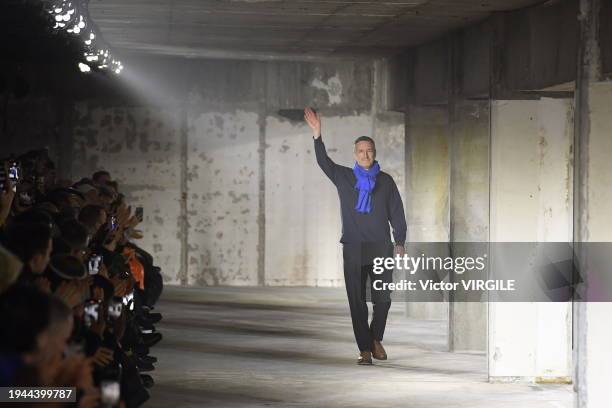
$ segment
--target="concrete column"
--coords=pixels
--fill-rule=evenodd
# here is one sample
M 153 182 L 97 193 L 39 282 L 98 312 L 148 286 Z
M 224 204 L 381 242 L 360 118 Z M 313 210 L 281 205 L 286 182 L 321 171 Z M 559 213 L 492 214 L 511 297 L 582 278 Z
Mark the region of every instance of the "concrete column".
M 610 230 L 612 223 L 612 212 L 610 208 L 612 176 L 612 139 L 609 132 L 612 127 L 612 82 L 591 83 L 588 90 L 589 109 L 584 118 L 589 122 L 588 141 L 583 146 L 586 150 L 580 168 L 580 187 L 586 190 L 581 211 L 576 217 L 584 217 L 581 230 L 577 236 L 581 242 L 612 242 L 612 234 Z M 575 359 L 576 388 L 578 392 L 576 406 L 582 408 L 601 408 L 610 406 L 610 384 L 612 380 L 612 370 L 609 365 L 612 360 L 612 327 L 610 323 L 612 312 L 612 303 L 584 302 L 576 304 L 577 333 L 575 334 L 577 347 Z M 582 259 L 583 270 L 587 273 L 589 268 L 588 259 Z M 609 258 L 608 265 L 612 264 L 612 257 Z
M 409 242 L 449 242 L 449 127 L 448 110 L 446 105 L 440 106 L 410 106 L 407 111 L 406 132 L 407 221 Z M 448 302 L 409 302 L 407 306 L 408 315 L 413 318 L 430 319 L 448 319 Z
M 571 166 L 572 136 L 572 106 L 569 100 L 555 99 L 536 100 L 500 100 L 491 102 L 491 196 L 490 225 L 492 242 L 570 242 L 572 234 Z M 567 303 L 489 303 L 489 359 L 489 377 L 491 381 L 521 381 L 569 382 L 571 362 L 571 309 Z
M 612 139 L 609 134 L 612 123 L 612 82 L 599 82 L 602 78 L 599 16 L 602 10 L 600 0 L 581 0 L 580 5 L 580 49 L 576 89 L 576 110 L 575 141 L 576 146 L 575 175 L 575 229 L 574 240 L 578 242 L 610 242 L 612 235 L 609 227 L 612 220 L 612 213 L 610 209 L 612 173 Z M 612 334 L 610 319 L 612 312 L 612 303 L 583 302 L 576 303 L 574 311 L 576 319 L 575 332 L 574 378 L 577 395 L 575 406 L 581 408 L 593 408 L 608 407 L 610 399 L 609 393 L 612 374 L 610 367 Z M 582 253 L 577 253 L 584 277 L 589 269 L 589 258 Z M 590 283 L 586 280 L 587 289 Z
M 478 101 L 458 100 L 454 102 L 451 144 L 450 149 L 450 242 L 487 242 L 489 238 L 489 152 L 490 130 L 489 100 Z M 475 351 L 484 352 L 486 348 L 487 303 L 465 302 L 455 302 L 452 298 L 449 307 L 449 348 L 454 351 Z M 453 256 L 462 256 L 456 253 L 453 248 Z

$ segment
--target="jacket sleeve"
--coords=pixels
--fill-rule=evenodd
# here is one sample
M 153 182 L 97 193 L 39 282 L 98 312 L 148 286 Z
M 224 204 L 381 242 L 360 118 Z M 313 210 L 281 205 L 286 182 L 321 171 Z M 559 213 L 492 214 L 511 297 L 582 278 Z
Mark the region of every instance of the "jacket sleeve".
M 394 241 L 396 245 L 404 245 L 406 239 L 407 227 L 403 205 L 403 203 L 396 184 L 391 177 L 391 193 L 388 202 L 388 208 L 391 225 L 393 232 Z
M 340 166 L 333 162 L 331 158 L 327 154 L 325 146 L 322 140 L 322 135 L 314 140 L 315 153 L 317 162 L 319 166 L 331 181 L 336 185 L 336 179 Z

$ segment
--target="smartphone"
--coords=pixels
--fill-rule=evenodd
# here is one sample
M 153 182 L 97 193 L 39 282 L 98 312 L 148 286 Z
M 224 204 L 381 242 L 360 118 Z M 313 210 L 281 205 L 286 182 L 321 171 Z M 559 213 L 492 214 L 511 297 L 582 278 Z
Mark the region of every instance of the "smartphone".
M 84 318 L 86 326 L 90 327 L 94 323 L 98 322 L 100 315 L 100 301 L 94 300 L 90 300 L 85 303 L 84 308 Z
M 115 215 L 112 215 L 110 219 L 110 230 L 112 231 L 116 230 L 118 225 L 117 223 L 117 219 Z
M 141 222 L 143 221 L 143 207 L 137 207 L 135 211 L 135 215 L 137 219 Z
M 120 399 L 120 385 L 118 381 L 111 381 L 105 380 L 100 383 L 100 389 L 101 395 L 100 402 L 102 407 L 114 407 L 118 406 Z
M 115 319 L 119 318 L 122 312 L 123 308 L 123 299 L 120 297 L 114 297 L 112 301 L 109 303 L 108 308 L 108 313 L 109 317 Z
M 88 271 L 90 275 L 95 275 L 99 273 L 99 270 L 100 264 L 102 260 L 102 256 L 93 254 L 89 259 L 88 264 Z
M 20 169 L 18 164 L 16 161 L 13 161 L 9 162 L 8 174 L 10 182 L 14 185 L 17 184 L 20 178 Z
M 133 301 L 134 297 L 133 292 L 131 292 L 123 297 L 123 304 L 128 310 L 132 311 L 134 308 L 134 303 Z

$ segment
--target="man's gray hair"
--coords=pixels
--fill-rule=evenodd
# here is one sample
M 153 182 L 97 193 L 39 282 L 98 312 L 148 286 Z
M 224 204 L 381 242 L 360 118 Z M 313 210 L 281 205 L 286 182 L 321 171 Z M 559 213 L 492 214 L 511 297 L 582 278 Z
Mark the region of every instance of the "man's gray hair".
M 376 149 L 375 143 L 373 139 L 367 136 L 361 136 L 357 138 L 354 143 L 355 145 L 359 143 L 359 142 L 366 141 L 372 144 L 372 145 L 375 151 Z

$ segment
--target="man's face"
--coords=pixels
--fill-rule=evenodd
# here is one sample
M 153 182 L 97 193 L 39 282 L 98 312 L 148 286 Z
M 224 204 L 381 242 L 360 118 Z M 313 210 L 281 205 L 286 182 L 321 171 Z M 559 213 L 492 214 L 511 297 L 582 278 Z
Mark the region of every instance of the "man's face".
M 367 170 L 373 165 L 375 158 L 375 153 L 374 146 L 368 141 L 361 141 L 355 144 L 354 157 L 359 166 Z

